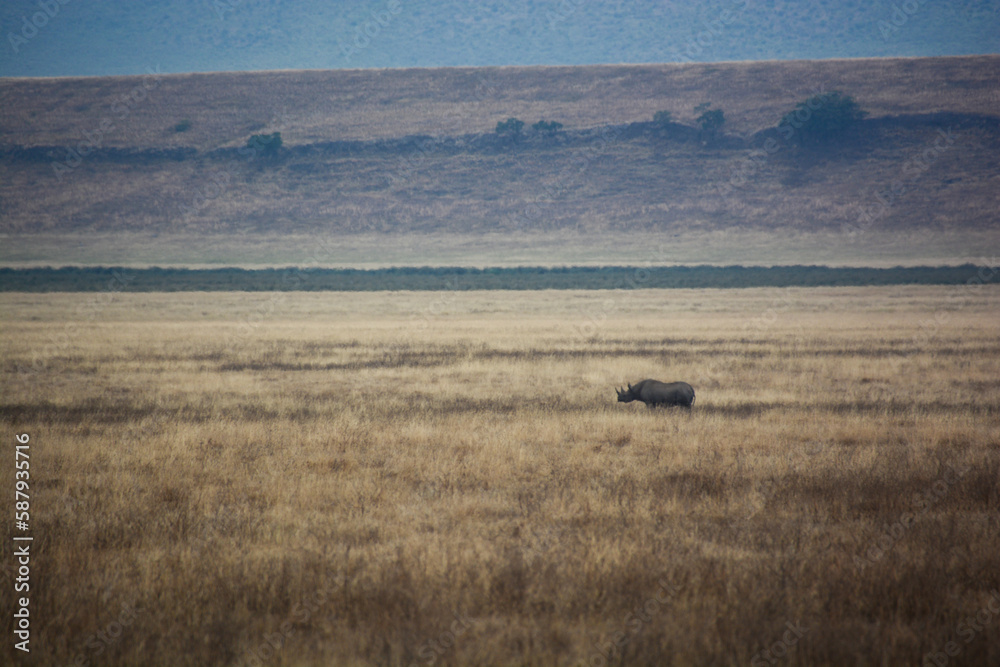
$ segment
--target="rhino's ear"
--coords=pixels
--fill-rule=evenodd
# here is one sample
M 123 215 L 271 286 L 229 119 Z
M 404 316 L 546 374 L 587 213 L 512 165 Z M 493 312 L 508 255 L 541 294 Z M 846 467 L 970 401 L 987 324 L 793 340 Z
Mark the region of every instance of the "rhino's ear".
M 631 391 L 632 389 L 632 385 L 630 384 L 628 384 L 628 390 Z

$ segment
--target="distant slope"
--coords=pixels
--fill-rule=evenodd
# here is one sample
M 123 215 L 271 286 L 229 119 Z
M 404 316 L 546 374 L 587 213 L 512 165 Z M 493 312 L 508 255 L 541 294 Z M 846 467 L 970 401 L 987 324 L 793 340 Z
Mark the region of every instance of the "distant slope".
M 926 1 L 784 0 L 631 0 L 625 3 L 578 0 L 505 0 L 472 3 L 456 0 L 375 0 L 358 2 L 210 0 L 133 0 L 126 2 L 7 0 L 0 5 L 0 76 L 47 76 L 137 74 L 152 66 L 166 72 L 295 69 L 581 64 L 962 55 L 1000 52 L 1000 2 L 993 0 Z
M 1000 57 L 684 65 L 259 73 L 50 80 L 0 80 L 5 118 L 0 130 L 0 233 L 11 235 L 0 251 L 0 263 L 156 264 L 163 260 L 149 247 L 171 247 L 168 264 L 295 264 L 318 239 L 371 248 L 360 255 L 339 251 L 319 265 L 386 265 L 385 244 L 370 238 L 446 236 L 451 240 L 395 242 L 394 264 L 629 263 L 618 252 L 631 237 L 640 249 L 663 245 L 664 263 L 850 263 L 850 254 L 880 247 L 877 265 L 960 262 L 1000 250 L 1000 119 L 996 114 Z M 815 92 L 837 89 L 855 96 L 870 115 L 853 133 L 821 149 L 804 149 L 771 134 L 780 116 Z M 498 138 L 492 128 L 507 116 L 561 121 L 566 128 L 554 137 L 529 131 L 518 142 Z M 725 112 L 724 136 L 706 143 L 696 129 L 693 107 L 707 100 Z M 279 155 L 266 159 L 244 148 L 251 134 L 277 132 L 285 139 Z M 462 254 L 470 239 L 489 237 L 495 250 L 514 248 L 521 261 L 477 252 L 475 261 Z M 270 255 L 257 250 L 277 238 L 303 238 L 304 248 Z M 678 121 L 664 130 L 649 122 L 658 109 L 671 110 Z M 549 235 L 545 246 L 509 243 L 529 233 Z M 136 239 L 121 258 L 106 252 L 130 234 Z M 595 255 L 586 248 L 608 247 L 608 255 Z
M 651 122 L 609 125 L 549 135 L 530 133 L 515 141 L 489 133 L 444 137 L 415 136 L 371 141 L 320 142 L 283 147 L 274 158 L 238 147 L 205 151 L 100 148 L 77 160 L 51 161 L 58 146 L 0 152 L 0 196 L 3 200 L 0 233 L 149 233 L 358 234 L 578 232 L 593 235 L 614 232 L 680 233 L 737 229 L 786 234 L 792 232 L 911 233 L 921 229 L 999 230 L 1000 117 L 965 114 L 931 114 L 868 120 L 838 143 L 805 149 L 764 132 L 744 138 L 729 135 L 705 146 L 696 129 L 676 124 L 663 131 Z M 769 137 L 774 142 L 772 154 L 763 149 Z
M 1000 55 L 944 58 L 886 59 L 617 66 L 466 68 L 264 72 L 51 79 L 0 79 L 0 145 L 73 145 L 111 124 L 97 139 L 102 147 L 190 147 L 200 150 L 241 145 L 250 133 L 279 128 L 287 144 L 423 135 L 451 135 L 492 131 L 497 121 L 514 115 L 533 122 L 542 117 L 561 121 L 569 129 L 651 120 L 655 111 L 670 110 L 677 121 L 694 124 L 694 106 L 707 101 L 726 112 L 727 132 L 744 135 L 774 125 L 783 114 L 817 90 L 842 90 L 853 95 L 872 116 L 950 112 L 994 115 L 1000 112 Z M 175 133 L 177 123 L 190 119 L 190 129 Z

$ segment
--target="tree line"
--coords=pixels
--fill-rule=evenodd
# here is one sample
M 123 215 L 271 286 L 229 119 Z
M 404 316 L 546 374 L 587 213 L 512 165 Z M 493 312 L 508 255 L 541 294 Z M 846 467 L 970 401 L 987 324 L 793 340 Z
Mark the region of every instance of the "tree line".
M 586 267 L 505 267 L 483 268 L 449 267 L 400 267 L 376 269 L 300 269 L 295 267 L 266 269 L 218 268 L 213 269 L 90 267 L 0 269 L 0 292 L 106 292 L 114 280 L 121 282 L 129 292 L 206 291 L 407 291 L 587 289 L 602 290 L 649 288 L 710 288 L 852 286 L 919 284 L 952 285 L 966 284 L 978 274 L 981 267 L 967 264 L 962 266 L 871 268 L 833 267 L 800 265 L 767 267 L 715 266 L 632 267 L 626 266 Z
M 818 145 L 834 140 L 856 126 L 867 114 L 853 97 L 840 91 L 834 91 L 827 93 L 818 93 L 802 101 L 780 118 L 775 127 L 783 134 L 790 129 L 795 130 L 788 135 L 801 145 Z M 711 102 L 704 102 L 694 107 L 695 122 L 703 140 L 709 142 L 715 140 L 721 133 L 726 121 L 723 109 L 713 108 Z M 496 134 L 516 138 L 523 133 L 525 122 L 515 117 L 510 117 L 503 121 L 498 121 L 495 130 Z M 535 133 L 551 135 L 558 133 L 563 127 L 561 123 L 542 119 L 530 126 Z M 663 129 L 678 123 L 670 110 L 661 110 L 654 113 L 652 120 L 655 125 Z

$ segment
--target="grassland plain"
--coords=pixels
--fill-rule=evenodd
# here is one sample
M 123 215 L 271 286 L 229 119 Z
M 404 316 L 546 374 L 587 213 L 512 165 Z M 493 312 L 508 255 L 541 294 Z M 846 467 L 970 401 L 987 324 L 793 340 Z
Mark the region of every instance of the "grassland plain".
M 560 664 L 919 664 L 934 657 L 966 665 L 997 664 L 1000 640 L 992 592 L 1000 586 L 1000 349 L 996 285 L 975 288 L 915 287 L 578 292 L 171 294 L 0 294 L 4 439 L 30 433 L 33 532 L 32 655 L 33 664 L 295 665 Z M 691 414 L 614 403 L 613 386 L 646 377 L 689 380 L 699 395 Z M 14 561 L 9 536 L 1 546 L 5 580 Z M 0 460 L 0 478 L 13 484 L 13 456 Z M 15 603 L 4 595 L 0 612 L 9 619 Z M 3 661 L 13 660 L 12 642 L 3 642 Z

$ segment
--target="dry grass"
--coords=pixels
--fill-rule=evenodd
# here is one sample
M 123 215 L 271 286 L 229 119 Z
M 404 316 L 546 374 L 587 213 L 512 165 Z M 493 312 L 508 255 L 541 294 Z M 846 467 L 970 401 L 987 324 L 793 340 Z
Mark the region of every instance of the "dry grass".
M 35 234 L 7 236 L 0 245 L 0 267 L 20 267 L 97 265 L 134 267 L 169 266 L 208 268 L 235 266 L 250 269 L 272 267 L 344 267 L 373 269 L 397 266 L 463 266 L 472 267 L 551 266 L 640 266 L 682 264 L 749 265 L 762 266 L 806 264 L 877 267 L 954 265 L 969 262 L 979 265 L 996 265 L 996 251 L 1000 249 L 997 232 L 987 229 L 957 231 L 953 228 L 898 231 L 872 231 L 858 238 L 828 233 L 774 233 L 763 230 L 734 228 L 722 231 L 694 231 L 675 235 L 666 243 L 662 234 L 632 231 L 586 234 L 573 230 L 545 233 L 436 233 L 405 235 L 353 234 L 340 236 L 274 233 L 247 235 L 189 233 L 173 235 L 138 233 Z
M 137 147 L 194 146 L 200 150 L 242 144 L 250 134 L 274 124 L 288 144 L 425 134 L 446 135 L 492 131 L 497 121 L 515 115 L 531 122 L 543 117 L 558 119 L 569 129 L 650 120 L 657 110 L 670 110 L 677 119 L 693 124 L 693 108 L 706 100 L 723 109 L 732 132 L 749 133 L 774 125 L 781 116 L 820 87 L 851 92 L 874 116 L 950 112 L 995 115 L 1000 56 L 987 55 L 938 58 L 874 58 L 870 59 L 553 67 L 506 67 L 248 72 L 121 77 L 0 79 L 0 99 L 4 100 L 0 144 L 76 146 L 84 130 L 94 132 L 106 117 L 116 126 L 102 138 L 102 146 Z M 178 133 L 172 129 L 182 118 L 193 121 L 190 131 Z M 138 88 L 134 102 L 121 102 Z
M 996 617 L 966 643 L 960 622 L 986 608 L 999 583 L 1000 345 L 996 339 L 998 288 L 989 286 L 972 295 L 945 288 L 429 294 L 121 295 L 96 303 L 78 295 L 1 295 L 5 432 L 31 434 L 33 507 L 33 662 L 68 664 L 79 654 L 94 664 L 256 664 L 249 651 L 268 645 L 265 664 L 601 664 L 607 651 L 612 664 L 771 664 L 757 652 L 774 646 L 782 664 L 913 664 L 954 640 L 963 665 L 995 663 L 1000 655 Z M 691 415 L 613 403 L 613 385 L 647 376 L 691 381 L 699 395 Z M 140 607 L 134 622 L 109 643 L 87 643 L 92 634 L 112 627 L 124 602 Z M 903 532 L 892 526 L 909 511 L 918 516 Z M 12 457 L 3 457 L 1 479 L 13 480 Z M 9 538 L 2 544 L 4 563 L 13 562 Z

